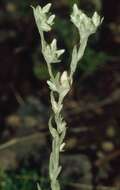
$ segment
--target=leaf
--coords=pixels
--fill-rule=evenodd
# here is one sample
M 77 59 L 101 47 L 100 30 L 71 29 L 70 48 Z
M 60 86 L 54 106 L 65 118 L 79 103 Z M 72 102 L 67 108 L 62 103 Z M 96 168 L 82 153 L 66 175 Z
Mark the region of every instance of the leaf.
M 49 174 L 51 180 L 53 177 L 53 172 L 54 168 L 53 161 L 53 153 L 50 154 L 49 169 Z
M 70 88 L 69 79 L 67 71 L 64 71 L 61 76 L 60 81 L 63 89 L 69 89 Z
M 78 61 L 78 57 L 77 48 L 78 47 L 74 46 L 72 54 L 72 60 L 70 66 L 71 71 L 71 75 L 73 75 L 76 69 Z
M 60 165 L 55 173 L 56 178 L 57 180 L 57 178 L 60 173 L 62 169 L 62 167 Z
M 50 3 L 49 3 L 43 7 L 42 10 L 44 13 L 48 13 L 50 9 L 52 4 Z
M 51 96 L 51 101 L 53 112 L 56 114 L 58 111 L 58 104 L 55 99 L 53 93 L 51 91 L 51 95 L 50 98 Z
M 48 19 L 47 23 L 50 24 L 52 24 L 54 19 L 55 19 L 55 15 L 51 15 Z
M 51 101 L 52 107 L 54 114 L 59 114 L 63 106 L 63 104 L 61 104 L 58 102 L 56 102 L 53 92 L 51 92 L 51 96 L 49 97 L 51 97 Z
M 60 137 L 60 143 L 61 145 L 65 137 L 66 133 L 66 128 L 65 128 Z
M 51 79 L 51 81 L 56 87 L 57 91 L 59 91 L 60 85 L 60 72 L 52 70 L 54 71 L 54 75 L 55 77 Z
M 54 84 L 50 81 L 48 79 L 47 83 L 49 87 L 52 91 L 57 91 L 57 89 L 55 85 L 56 84 Z
M 51 49 L 54 51 L 56 51 L 57 47 L 57 40 L 55 39 L 54 38 L 51 44 Z
M 61 87 L 60 91 L 61 97 L 64 98 L 69 91 L 69 88 L 63 89 Z
M 56 76 L 55 77 L 55 81 L 59 81 L 60 77 L 60 72 L 57 72 Z
M 37 188 L 38 190 L 42 190 L 39 184 L 37 182 Z
M 60 115 L 58 118 L 57 124 L 58 122 L 57 129 L 60 134 L 65 130 L 66 124 L 66 123 Z
M 58 139 L 58 133 L 56 129 L 52 126 L 52 117 L 50 117 L 49 122 L 49 128 L 50 132 L 54 139 L 55 138 L 57 137 Z
M 60 152 L 64 152 L 64 148 L 66 144 L 67 143 L 62 143 L 60 146 Z

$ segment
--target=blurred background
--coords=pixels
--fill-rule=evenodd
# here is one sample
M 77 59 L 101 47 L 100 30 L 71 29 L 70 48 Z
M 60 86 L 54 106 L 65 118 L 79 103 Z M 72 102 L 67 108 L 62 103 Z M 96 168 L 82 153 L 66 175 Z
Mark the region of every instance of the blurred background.
M 109 189 L 115 189 L 120 188 L 120 0 L 115 0 L 54 0 L 50 1 L 44 0 L 23 0 L 1 0 L 0 3 L 0 190 L 30 190 L 37 189 L 36 184 L 38 181 L 45 190 L 49 189 L 48 166 L 49 156 L 51 149 L 51 139 L 47 124 L 50 112 L 49 90 L 46 81 L 49 77 L 44 59 L 41 54 L 40 39 L 39 34 L 34 19 L 33 13 L 30 5 L 35 6 L 39 4 L 42 6 L 49 2 L 53 4 L 51 12 L 55 13 L 57 17 L 52 32 L 45 35 L 49 43 L 53 38 L 57 38 L 59 48 L 66 48 L 66 53 L 63 57 L 63 63 L 54 65 L 54 73 L 58 70 L 62 71 L 68 68 L 72 49 L 75 43 L 78 43 L 79 37 L 76 30 L 70 21 L 70 14 L 72 10 L 72 4 L 77 3 L 90 17 L 96 9 L 100 15 L 104 16 L 104 22 L 95 35 L 91 36 L 83 58 L 74 77 L 74 83 L 71 91 L 65 100 L 64 113 L 65 118 L 68 124 L 68 128 L 66 140 L 66 151 L 62 154 L 61 159 L 63 167 L 62 175 L 60 177 L 61 183 L 64 189 L 68 188 L 73 190 L 82 189 L 96 189 L 100 186 L 105 189 L 105 185 Z

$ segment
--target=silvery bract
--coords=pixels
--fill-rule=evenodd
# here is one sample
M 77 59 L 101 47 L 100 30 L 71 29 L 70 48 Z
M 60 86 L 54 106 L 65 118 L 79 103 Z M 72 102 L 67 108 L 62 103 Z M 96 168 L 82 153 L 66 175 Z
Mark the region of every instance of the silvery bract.
M 58 50 L 57 49 L 57 43 L 56 39 L 53 39 L 52 43 L 50 45 L 46 45 L 46 47 L 43 53 L 44 53 L 44 56 L 47 63 L 53 63 L 60 62 L 59 57 L 63 54 L 65 50 L 64 49 Z
M 35 19 L 37 26 L 39 30 L 39 31 L 43 31 L 47 32 L 51 30 L 51 26 L 53 25 L 53 21 L 55 17 L 55 15 L 50 15 L 52 16 L 48 17 L 48 13 L 50 9 L 51 5 L 51 3 L 48 3 L 47 5 L 42 8 L 40 8 L 42 7 L 38 5 L 36 8 L 32 7 L 33 9 Z
M 81 39 L 88 38 L 91 34 L 95 33 L 98 27 L 101 23 L 103 19 L 101 19 L 99 15 L 98 15 L 96 11 L 91 19 L 90 17 L 89 17 L 85 14 L 78 8 L 76 4 L 74 4 L 73 9 L 73 11 L 71 15 L 71 20 L 76 27 L 78 28 L 80 35 Z

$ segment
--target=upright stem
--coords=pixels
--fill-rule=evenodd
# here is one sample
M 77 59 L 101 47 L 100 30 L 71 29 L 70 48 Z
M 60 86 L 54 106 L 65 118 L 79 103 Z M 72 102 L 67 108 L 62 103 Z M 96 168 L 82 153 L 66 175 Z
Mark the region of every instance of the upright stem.
M 74 46 L 72 54 L 72 58 L 70 66 L 70 74 L 66 71 L 63 72 L 61 76 L 59 73 L 54 77 L 52 70 L 51 64 L 57 62 L 59 62 L 59 57 L 63 54 L 64 50 L 58 50 L 56 46 L 56 40 L 52 40 L 54 41 L 49 45 L 45 40 L 43 31 L 44 32 L 50 31 L 53 24 L 53 21 L 55 17 L 55 15 L 51 15 L 50 18 L 48 14 L 51 6 L 50 2 L 47 5 L 42 8 L 39 6 L 35 7 L 37 8 L 32 7 L 33 9 L 36 22 L 40 34 L 42 47 L 42 52 L 47 63 L 48 70 L 50 77 L 50 81 L 48 81 L 48 84 L 50 88 L 51 92 L 51 103 L 53 111 L 53 116 L 50 117 L 49 122 L 49 129 L 52 136 L 52 151 L 50 155 L 49 168 L 49 173 L 51 184 L 51 189 L 54 190 L 60 190 L 60 186 L 59 182 L 58 177 L 61 171 L 61 167 L 59 161 L 60 156 L 60 152 L 63 151 L 64 145 L 65 145 L 64 140 L 66 133 L 66 122 L 65 122 L 63 117 L 62 116 L 61 111 L 63 107 L 63 100 L 69 91 L 73 81 L 73 74 L 75 73 L 78 62 L 80 61 L 84 53 L 88 38 L 91 34 L 95 33 L 97 27 L 101 24 L 103 19 L 100 19 L 100 16 L 95 12 L 91 19 L 80 10 L 79 9 L 75 3 L 73 6 L 73 11 L 71 15 L 71 20 L 73 23 L 78 29 L 80 36 L 80 48 L 79 46 L 78 50 L 76 45 Z M 56 97 L 54 93 L 58 93 L 58 98 L 56 101 Z M 53 124 L 52 120 L 54 120 L 55 127 Z M 38 190 L 40 190 L 40 188 L 38 185 Z
M 51 79 L 55 79 L 54 78 L 52 71 L 51 64 L 47 63 L 48 71 L 51 78 Z
M 54 134 L 51 136 L 53 137 L 52 144 L 52 151 L 50 156 L 49 171 L 50 178 L 51 182 L 51 189 L 54 190 L 60 190 L 61 188 L 60 189 L 60 184 L 58 178 L 58 176 L 61 170 L 61 167 L 59 162 L 61 161 L 59 161 L 60 155 L 60 147 L 63 142 L 66 130 L 64 130 L 60 132 L 59 129 L 59 125 L 61 124 L 60 122 L 60 118 L 62 118 L 61 113 L 62 112 L 55 113 L 54 111 L 54 119 L 56 126 L 56 128 L 54 128 L 51 124 L 50 122 L 49 125 L 50 131 L 53 130 L 54 130 Z M 59 104 L 60 106 L 62 102 L 61 101 L 60 94 L 57 95 L 59 95 L 58 102 L 58 106 L 59 108 Z
M 60 153 L 63 148 L 64 144 L 64 140 L 66 132 L 66 123 L 63 118 L 61 113 L 62 109 L 58 109 L 63 107 L 63 102 L 64 98 L 63 94 L 63 90 L 57 91 L 58 95 L 58 99 L 57 102 L 53 91 L 51 89 L 51 103 L 53 107 L 53 102 L 52 102 L 54 99 L 54 103 L 57 105 L 58 111 L 55 111 L 53 108 L 53 114 L 52 120 L 50 116 L 49 124 L 49 128 L 52 136 L 52 149 L 50 157 L 49 166 L 49 173 L 51 184 L 51 189 L 54 190 L 60 190 L 60 184 L 58 178 L 59 174 L 61 170 L 60 161 Z M 77 62 L 82 58 L 87 42 L 87 40 L 81 40 L 80 42 L 80 46 L 77 53 Z M 47 62 L 47 65 L 49 73 L 51 80 L 53 83 L 54 84 L 55 79 L 52 72 L 51 64 Z M 44 51 L 45 43 L 44 37 L 43 33 L 41 33 L 42 47 L 42 51 Z M 59 84 L 62 89 L 62 85 L 59 80 Z M 53 126 L 52 121 L 53 119 L 54 121 L 55 126 Z M 64 125 L 63 129 L 62 130 L 62 125 Z M 72 84 L 71 82 L 70 87 Z M 71 76 L 67 77 L 70 78 L 70 77 Z M 72 75 L 71 77 L 73 77 Z

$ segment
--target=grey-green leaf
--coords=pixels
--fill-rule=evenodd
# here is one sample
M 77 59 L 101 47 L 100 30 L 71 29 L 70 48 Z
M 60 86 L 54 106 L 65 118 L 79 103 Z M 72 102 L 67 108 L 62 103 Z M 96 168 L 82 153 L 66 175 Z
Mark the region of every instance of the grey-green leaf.
M 78 57 L 77 48 L 78 47 L 74 46 L 72 54 L 72 60 L 70 66 L 71 71 L 71 75 L 73 75 L 76 69 L 78 61 Z

